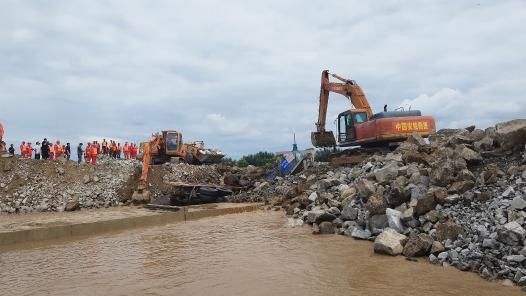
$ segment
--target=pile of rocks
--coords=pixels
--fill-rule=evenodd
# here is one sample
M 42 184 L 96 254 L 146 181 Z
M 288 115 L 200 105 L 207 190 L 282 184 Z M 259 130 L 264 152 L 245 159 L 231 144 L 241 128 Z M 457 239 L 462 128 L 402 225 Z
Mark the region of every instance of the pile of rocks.
M 78 164 L 74 161 L 67 161 L 63 159 L 45 161 L 15 157 L 0 157 L 0 213 L 18 213 L 48 211 L 57 211 L 115 206 L 125 204 L 120 201 L 121 195 L 120 191 L 127 180 L 137 173 L 140 162 L 133 160 L 123 160 L 103 159 L 95 166 L 88 164 Z
M 430 263 L 444 265 L 453 265 L 462 271 L 471 270 L 488 279 L 508 279 L 526 286 L 526 199 L 526 159 L 524 155 L 524 146 L 526 142 L 526 120 L 513 120 L 482 131 L 474 128 L 441 130 L 431 138 L 428 145 L 416 132 L 395 151 L 385 156 L 377 155 L 352 168 L 340 168 L 320 173 L 305 173 L 297 179 L 278 180 L 273 186 L 283 192 L 284 201 L 275 201 L 279 206 L 285 208 L 290 218 L 286 226 L 299 226 L 304 222 L 314 225 L 314 234 L 332 234 L 337 233 L 359 239 L 374 241 L 375 252 L 393 255 L 401 254 L 408 257 L 427 256 Z

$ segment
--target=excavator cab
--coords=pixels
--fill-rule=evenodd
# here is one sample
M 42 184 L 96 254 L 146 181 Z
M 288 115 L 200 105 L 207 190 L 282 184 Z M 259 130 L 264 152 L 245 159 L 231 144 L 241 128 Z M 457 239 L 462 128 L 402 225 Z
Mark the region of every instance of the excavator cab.
M 338 142 L 341 144 L 356 141 L 356 132 L 355 125 L 363 123 L 368 121 L 367 114 L 366 110 L 356 109 L 352 109 L 347 111 L 343 112 L 338 115 Z
M 171 131 L 163 131 L 163 138 L 166 144 L 166 154 L 170 155 L 174 155 L 175 154 L 180 150 L 180 146 L 182 142 L 182 137 L 180 133 L 179 132 Z

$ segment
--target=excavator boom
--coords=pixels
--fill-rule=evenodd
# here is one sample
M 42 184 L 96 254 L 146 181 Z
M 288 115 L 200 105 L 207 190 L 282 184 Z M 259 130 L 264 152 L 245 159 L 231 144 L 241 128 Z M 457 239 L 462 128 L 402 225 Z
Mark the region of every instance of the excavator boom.
M 330 75 L 339 80 L 343 83 L 334 83 L 329 81 L 329 71 L 324 69 L 321 76 L 318 122 L 316 123 L 317 131 L 311 133 L 311 142 L 316 147 L 332 147 L 336 146 L 336 141 L 333 132 L 325 129 L 328 104 L 329 96 L 329 92 L 333 92 L 341 94 L 349 99 L 356 109 L 365 109 L 368 119 L 372 114 L 372 110 L 366 98 L 364 93 L 354 80 L 348 80 L 336 74 L 330 74 Z

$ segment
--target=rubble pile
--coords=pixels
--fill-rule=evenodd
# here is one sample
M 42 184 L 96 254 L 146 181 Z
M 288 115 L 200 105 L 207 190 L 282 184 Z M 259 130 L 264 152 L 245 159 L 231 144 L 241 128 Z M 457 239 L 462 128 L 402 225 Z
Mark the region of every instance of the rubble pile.
M 274 189 L 280 188 L 284 196 L 271 202 L 286 210 L 289 217 L 286 226 L 300 226 L 305 222 L 314 226 L 313 234 L 332 234 L 337 233 L 358 239 L 373 241 L 374 252 L 396 256 L 401 254 L 407 257 L 427 256 L 430 263 L 441 265 L 452 265 L 461 270 L 476 272 L 488 280 L 507 279 L 526 286 L 526 157 L 524 152 L 526 140 L 526 120 L 513 120 L 484 130 L 474 128 L 440 130 L 426 143 L 416 132 L 392 153 L 372 156 L 362 163 L 351 168 L 342 167 L 320 173 L 304 172 L 301 176 L 275 181 Z
M 123 185 L 132 177 L 137 175 L 140 162 L 133 160 L 116 160 L 102 155 L 98 157 L 99 163 L 95 166 L 88 164 L 79 164 L 74 161 L 67 161 L 63 159 L 44 161 L 3 154 L 0 158 L 0 213 L 16 213 L 73 210 L 115 206 L 125 204 L 121 201 Z

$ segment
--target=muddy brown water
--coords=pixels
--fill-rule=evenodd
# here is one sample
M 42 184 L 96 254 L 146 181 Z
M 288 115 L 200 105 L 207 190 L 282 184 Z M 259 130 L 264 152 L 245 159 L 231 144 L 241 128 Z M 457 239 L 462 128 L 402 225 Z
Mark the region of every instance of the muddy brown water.
M 405 261 L 403 257 L 392 257 L 374 254 L 371 242 L 360 241 L 337 235 L 313 236 L 309 226 L 298 228 L 282 228 L 285 221 L 283 213 L 259 211 L 250 213 L 228 215 L 155 227 L 140 228 L 123 232 L 97 236 L 14 246 L 0 248 L 0 295 L 253 295 L 526 295 L 517 287 L 503 287 L 500 282 L 490 283 L 473 273 L 459 271 L 452 267 L 440 267 L 429 265 L 422 259 L 417 263 Z

